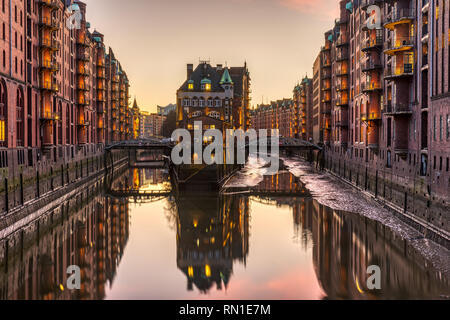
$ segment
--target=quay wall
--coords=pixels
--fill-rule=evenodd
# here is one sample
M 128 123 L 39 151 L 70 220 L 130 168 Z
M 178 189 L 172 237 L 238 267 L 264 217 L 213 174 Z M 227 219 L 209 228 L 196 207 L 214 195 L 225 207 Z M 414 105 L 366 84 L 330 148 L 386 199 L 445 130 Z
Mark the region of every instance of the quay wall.
M 352 159 L 344 155 L 339 155 L 335 153 L 326 153 L 322 156 L 317 151 L 311 159 L 311 152 L 302 152 L 297 155 L 304 159 L 311 160 L 318 165 L 342 181 L 351 185 L 364 194 L 376 200 L 392 211 L 396 216 L 422 233 L 426 237 L 450 249 L 450 206 L 449 199 L 439 193 L 435 193 L 429 188 L 425 177 L 411 175 L 410 173 L 398 174 L 399 170 L 390 168 L 383 168 L 379 166 L 371 166 L 356 159 Z
M 50 153 L 34 154 L 22 154 L 17 150 L 3 151 L 8 160 L 8 166 L 0 170 L 0 231 L 4 225 L 9 225 L 11 219 L 15 220 L 20 218 L 14 217 L 19 212 L 25 212 L 32 213 L 48 203 L 51 198 L 60 197 L 74 189 L 81 184 L 104 172 L 105 166 L 105 152 L 103 144 L 90 144 L 92 145 L 62 147 Z M 112 161 L 116 164 L 127 161 L 129 157 L 128 151 L 112 151 Z M 106 163 L 111 163 L 111 157 L 107 156 Z M 33 157 L 35 161 L 29 161 L 28 156 Z

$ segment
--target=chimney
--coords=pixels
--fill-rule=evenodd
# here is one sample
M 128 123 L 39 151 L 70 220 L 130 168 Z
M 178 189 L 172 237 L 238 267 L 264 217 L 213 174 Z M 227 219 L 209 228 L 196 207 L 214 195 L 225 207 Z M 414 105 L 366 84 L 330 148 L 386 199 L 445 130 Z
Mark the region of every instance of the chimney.
M 217 71 L 221 71 L 223 67 L 223 65 L 221 64 L 217 64 Z
M 187 64 L 187 79 L 189 80 L 193 72 L 193 64 Z

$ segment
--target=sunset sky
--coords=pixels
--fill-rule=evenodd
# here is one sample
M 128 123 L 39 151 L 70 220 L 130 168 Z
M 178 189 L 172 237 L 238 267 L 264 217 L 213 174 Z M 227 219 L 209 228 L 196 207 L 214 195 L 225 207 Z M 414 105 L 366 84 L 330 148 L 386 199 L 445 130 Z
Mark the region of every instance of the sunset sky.
M 241 66 L 247 61 L 252 80 L 252 104 L 260 104 L 264 95 L 264 101 L 291 97 L 293 86 L 307 74 L 312 76 L 312 65 L 323 42 L 323 33 L 331 28 L 338 11 L 338 0 L 134 0 L 84 0 L 87 5 L 87 19 L 91 24 L 91 32 L 95 29 L 104 34 L 106 45 L 111 46 L 131 80 L 131 97 L 136 96 L 141 109 L 152 112 L 156 110 L 156 106 L 175 102 L 176 91 L 186 78 L 186 63 L 198 64 L 199 59 L 210 60 L 212 65 L 226 63 L 230 66 Z

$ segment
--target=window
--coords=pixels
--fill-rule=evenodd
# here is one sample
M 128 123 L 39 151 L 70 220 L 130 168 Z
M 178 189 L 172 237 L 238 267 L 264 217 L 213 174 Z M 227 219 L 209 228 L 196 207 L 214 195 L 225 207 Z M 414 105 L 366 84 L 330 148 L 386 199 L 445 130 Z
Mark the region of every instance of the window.
M 440 119 L 440 127 L 439 129 L 440 141 L 444 140 L 443 139 L 443 131 L 444 127 L 443 122 L 443 117 L 441 114 Z
M 425 176 L 427 175 L 428 167 L 428 159 L 426 155 L 421 155 L 421 167 L 420 174 L 421 176 Z
M 4 81 L 3 80 L 0 84 L 0 146 L 3 147 L 7 147 L 7 108 L 8 110 L 7 101 L 7 92 L 6 85 Z
M 18 90 L 17 88 L 16 109 L 16 126 L 17 142 L 17 146 L 24 146 L 24 96 L 23 92 L 21 88 L 19 88 Z
M 438 117 L 434 116 L 433 121 L 433 140 L 436 141 L 437 141 L 437 134 L 436 136 L 437 132 L 436 130 L 437 128 L 436 129 L 437 123 L 437 118 Z
M 194 84 L 193 83 L 189 83 L 188 86 L 188 90 L 191 90 L 191 92 L 194 88 Z
M 450 115 L 447 115 L 446 128 L 446 139 L 449 140 L 450 138 Z

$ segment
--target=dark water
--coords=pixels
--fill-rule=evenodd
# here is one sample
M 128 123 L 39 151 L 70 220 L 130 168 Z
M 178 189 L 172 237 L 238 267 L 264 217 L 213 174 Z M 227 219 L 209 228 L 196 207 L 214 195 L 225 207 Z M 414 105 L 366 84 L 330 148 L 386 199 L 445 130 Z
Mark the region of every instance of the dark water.
M 106 190 L 101 180 L 95 181 L 70 200 L 57 205 L 54 210 L 29 223 L 0 241 L 0 299 L 389 299 L 446 298 L 450 293 L 449 279 L 436 270 L 405 241 L 383 225 L 353 213 L 335 211 L 321 205 L 311 197 L 300 181 L 287 171 L 274 176 L 265 176 L 257 186 L 248 190 L 227 190 L 226 194 L 188 192 L 181 194 L 165 194 L 172 189 L 168 177 L 163 170 L 126 169 Z M 66 283 L 67 279 L 66 270 L 68 265 L 78 265 L 81 270 L 81 290 L 68 290 Z M 369 290 L 366 283 L 369 276 L 366 268 L 371 265 L 379 265 L 381 272 L 381 290 Z M 136 198 L 136 190 L 145 191 L 148 197 Z

